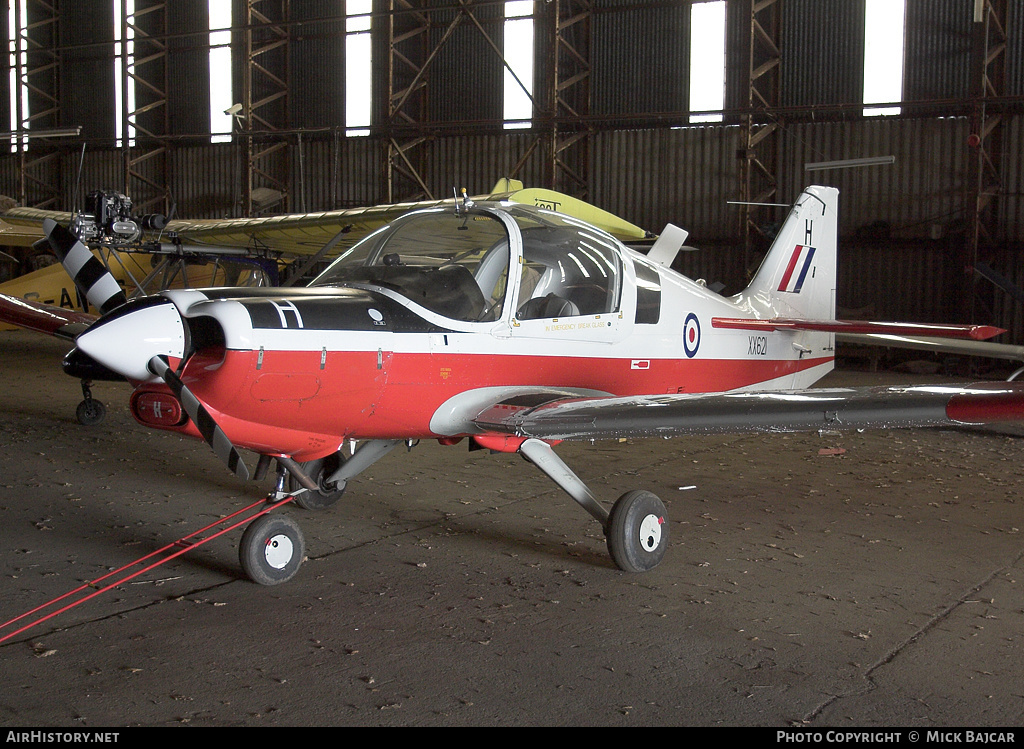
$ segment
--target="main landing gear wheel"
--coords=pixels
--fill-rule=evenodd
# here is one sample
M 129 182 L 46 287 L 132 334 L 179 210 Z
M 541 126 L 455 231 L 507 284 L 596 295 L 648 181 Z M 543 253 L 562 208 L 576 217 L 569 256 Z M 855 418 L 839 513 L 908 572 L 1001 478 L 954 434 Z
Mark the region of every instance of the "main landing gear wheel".
M 342 484 L 339 489 L 337 484 L 329 485 L 325 484 L 325 478 L 333 474 L 341 465 L 343 461 L 340 454 L 336 453 L 322 459 L 304 462 L 299 464 L 305 473 L 316 482 L 320 488 L 318 492 L 306 491 L 298 495 L 293 501 L 299 506 L 307 510 L 321 510 L 331 506 L 337 502 L 345 492 L 346 485 Z M 289 490 L 295 492 L 302 486 L 294 477 L 289 476 Z
M 260 517 L 247 527 L 242 537 L 239 548 L 240 563 L 247 576 L 256 583 L 263 585 L 275 585 L 289 581 L 297 573 L 305 554 L 305 541 L 299 525 L 286 515 L 268 514 Z
M 619 569 L 629 572 L 643 572 L 651 570 L 661 562 L 667 548 L 669 538 L 665 507 L 660 499 L 650 491 L 636 490 L 622 495 L 613 506 L 607 523 L 606 537 L 609 553 Z

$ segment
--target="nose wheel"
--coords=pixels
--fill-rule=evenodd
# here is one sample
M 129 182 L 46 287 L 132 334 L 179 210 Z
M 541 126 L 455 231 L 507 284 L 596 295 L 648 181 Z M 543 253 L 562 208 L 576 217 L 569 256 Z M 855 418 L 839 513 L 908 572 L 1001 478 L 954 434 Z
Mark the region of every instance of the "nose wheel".
M 83 380 L 81 384 L 83 396 L 83 400 L 79 403 L 76 409 L 76 418 L 81 425 L 88 426 L 95 426 L 102 422 L 105 417 L 106 409 L 103 403 L 93 398 L 91 392 L 91 381 Z
M 622 495 L 612 508 L 606 528 L 606 539 L 609 552 L 614 562 L 621 570 L 629 572 L 643 572 L 651 570 L 661 562 L 668 545 L 668 528 L 665 507 L 658 497 L 649 491 L 635 490 Z
M 261 585 L 275 585 L 289 581 L 296 575 L 305 555 L 305 540 L 298 523 L 285 515 L 272 514 L 259 517 L 246 528 L 239 546 L 239 558 L 243 570 L 250 579 Z

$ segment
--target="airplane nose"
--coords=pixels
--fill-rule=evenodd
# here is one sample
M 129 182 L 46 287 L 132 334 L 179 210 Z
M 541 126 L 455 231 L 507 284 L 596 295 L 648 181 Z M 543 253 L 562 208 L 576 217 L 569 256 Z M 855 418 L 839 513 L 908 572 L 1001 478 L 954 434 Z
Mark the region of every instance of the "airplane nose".
M 168 300 L 152 298 L 129 304 L 96 322 L 76 339 L 76 346 L 89 356 L 110 369 L 132 380 L 141 381 L 157 379 L 148 368 L 148 363 L 154 356 L 161 355 L 182 358 L 187 347 L 187 329 L 177 308 Z

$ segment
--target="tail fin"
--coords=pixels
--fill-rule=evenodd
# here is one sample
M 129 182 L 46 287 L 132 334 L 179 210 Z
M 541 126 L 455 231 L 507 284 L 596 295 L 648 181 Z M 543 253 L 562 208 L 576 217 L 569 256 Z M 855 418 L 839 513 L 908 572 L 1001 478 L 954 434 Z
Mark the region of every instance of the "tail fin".
M 767 316 L 827 320 L 835 319 L 838 190 L 832 187 L 810 186 L 805 189 L 795 203 L 764 260 L 747 289 L 738 296 Z

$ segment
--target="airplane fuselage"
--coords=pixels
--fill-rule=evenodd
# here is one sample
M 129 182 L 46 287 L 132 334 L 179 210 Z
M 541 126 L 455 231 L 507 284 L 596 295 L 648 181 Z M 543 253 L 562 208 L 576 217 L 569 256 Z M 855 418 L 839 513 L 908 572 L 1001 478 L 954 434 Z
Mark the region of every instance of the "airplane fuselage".
M 790 389 L 810 386 L 832 368 L 832 334 L 806 330 L 744 330 L 718 324 L 722 319 L 775 318 L 796 314 L 832 317 L 834 306 L 834 217 L 816 218 L 819 203 L 807 200 L 748 289 L 729 299 L 626 246 L 593 226 L 552 211 L 500 203 L 413 212 L 363 239 L 306 288 L 177 290 L 121 308 L 77 338 L 81 350 L 140 385 L 132 399 L 132 412 L 145 425 L 197 435 L 203 431 L 188 420 L 149 365 L 152 356 L 164 356 L 234 444 L 265 454 L 312 460 L 333 452 L 348 439 L 488 439 L 474 421 L 485 408 L 529 409 L 549 398 L 710 393 L 749 389 Z M 827 241 L 830 251 L 817 251 L 809 242 Z
M 659 273 L 662 297 L 657 322 L 637 322 L 635 293 L 615 312 L 607 314 L 461 324 L 443 318 L 387 290 L 347 289 L 304 290 L 286 295 L 275 291 L 234 299 L 231 290 L 209 291 L 197 304 L 194 292 L 166 294 L 193 320 L 211 315 L 225 332 L 224 346 L 204 349 L 188 361 L 181 377 L 211 411 L 235 444 L 263 453 L 289 455 L 304 461 L 333 452 L 347 439 L 446 439 L 475 434 L 465 416 L 473 411 L 473 399 L 486 392 L 489 399 L 545 389 L 564 395 L 623 395 L 714 392 L 765 387 L 787 388 L 808 386 L 829 371 L 833 362 L 829 337 L 820 334 L 719 331 L 707 336 L 715 316 L 736 314 L 734 305 L 665 269 L 648 268 Z M 170 423 L 152 412 L 165 407 L 155 394 L 167 392 L 163 384 L 143 384 L 132 399 L 133 413 L 143 424 L 199 435 L 192 423 Z

